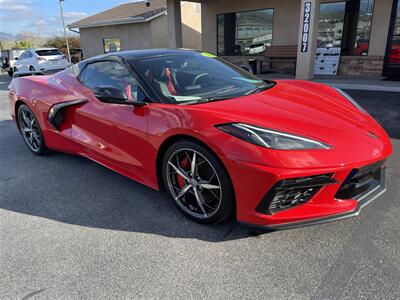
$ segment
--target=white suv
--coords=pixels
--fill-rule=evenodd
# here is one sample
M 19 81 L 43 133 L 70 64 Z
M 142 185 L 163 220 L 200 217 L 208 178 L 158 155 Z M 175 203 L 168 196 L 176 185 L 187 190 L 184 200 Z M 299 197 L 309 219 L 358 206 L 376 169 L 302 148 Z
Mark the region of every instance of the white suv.
M 28 49 L 21 54 L 12 67 L 14 72 L 23 72 L 30 71 L 43 72 L 57 70 L 61 70 L 67 68 L 70 64 L 68 60 L 64 54 L 59 50 L 55 48 L 42 48 L 38 49 Z

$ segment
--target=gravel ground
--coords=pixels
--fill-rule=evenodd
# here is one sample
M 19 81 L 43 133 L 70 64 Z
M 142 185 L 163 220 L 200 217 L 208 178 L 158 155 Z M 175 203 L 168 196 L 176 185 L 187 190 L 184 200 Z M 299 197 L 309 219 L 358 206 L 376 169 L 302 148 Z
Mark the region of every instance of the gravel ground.
M 358 218 L 306 228 L 268 233 L 257 232 L 230 222 L 214 226 L 201 226 L 185 219 L 164 196 L 83 158 L 62 154 L 55 154 L 45 157 L 34 157 L 26 148 L 13 123 L 9 120 L 7 94 L 8 77 L 0 75 L 0 299 L 152 298 L 271 299 L 400 299 L 400 257 L 398 253 L 400 246 L 400 94 L 354 91 L 349 92 L 386 128 L 391 137 L 395 152 L 389 161 L 387 193 L 366 207 Z

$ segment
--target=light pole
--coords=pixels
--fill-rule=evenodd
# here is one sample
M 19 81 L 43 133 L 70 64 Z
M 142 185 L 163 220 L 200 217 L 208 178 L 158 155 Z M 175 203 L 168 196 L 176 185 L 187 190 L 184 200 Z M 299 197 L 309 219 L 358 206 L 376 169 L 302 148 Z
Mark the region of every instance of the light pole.
M 66 33 L 66 29 L 64 19 L 63 13 L 62 2 L 65 0 L 59 0 L 61 16 L 63 29 L 64 33 L 64 38 L 65 36 L 67 50 L 69 63 L 71 63 L 71 59 L 69 46 L 68 39 Z

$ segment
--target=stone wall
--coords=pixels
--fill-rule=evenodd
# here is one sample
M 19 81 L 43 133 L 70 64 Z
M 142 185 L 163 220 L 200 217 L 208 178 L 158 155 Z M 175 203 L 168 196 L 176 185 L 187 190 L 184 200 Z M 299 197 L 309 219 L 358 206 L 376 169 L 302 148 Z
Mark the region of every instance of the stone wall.
M 340 61 L 338 75 L 349 76 L 381 76 L 383 67 L 384 57 L 380 56 L 341 56 Z

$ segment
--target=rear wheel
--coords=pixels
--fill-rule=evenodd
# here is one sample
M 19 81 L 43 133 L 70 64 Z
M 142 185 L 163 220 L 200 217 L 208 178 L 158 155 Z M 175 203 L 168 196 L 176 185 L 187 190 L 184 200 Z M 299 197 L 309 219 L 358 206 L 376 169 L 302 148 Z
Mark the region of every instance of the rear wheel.
M 23 137 L 24 141 L 28 147 L 33 153 L 40 156 L 48 153 L 48 150 L 45 144 L 44 138 L 39 123 L 32 110 L 26 105 L 22 104 L 23 105 L 19 106 L 17 115 L 18 125 L 20 132 Z
M 221 162 L 210 151 L 200 144 L 190 141 L 181 141 L 171 146 L 166 153 L 164 157 L 162 166 L 163 170 L 163 178 L 166 189 L 176 205 L 186 216 L 195 221 L 201 223 L 217 223 L 233 215 L 234 211 L 234 202 L 233 189 L 228 175 Z

